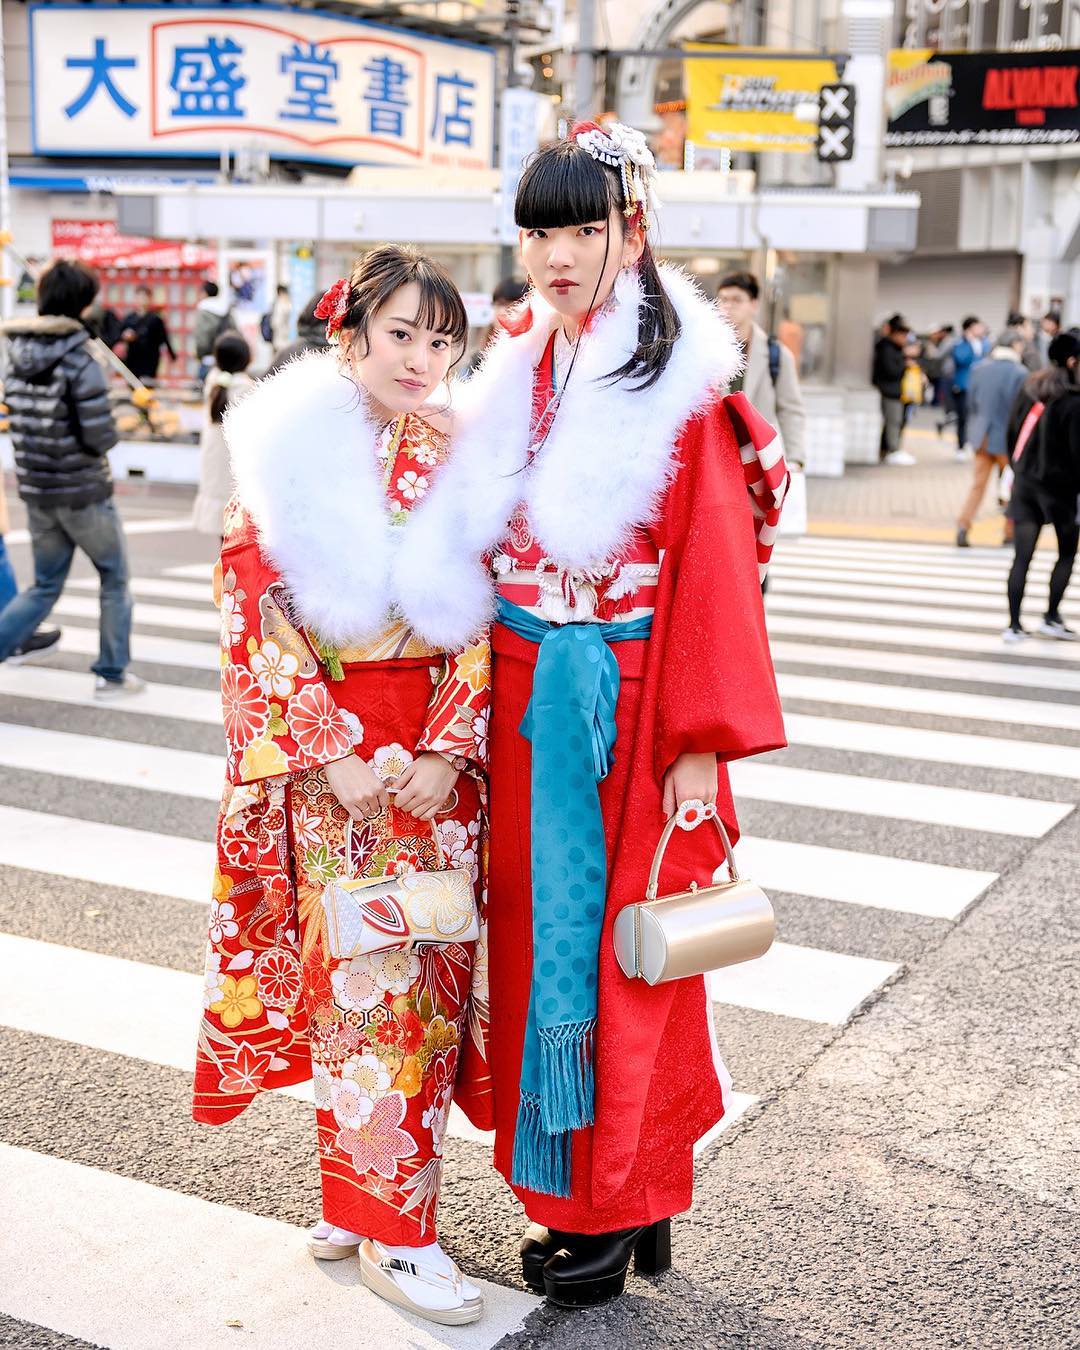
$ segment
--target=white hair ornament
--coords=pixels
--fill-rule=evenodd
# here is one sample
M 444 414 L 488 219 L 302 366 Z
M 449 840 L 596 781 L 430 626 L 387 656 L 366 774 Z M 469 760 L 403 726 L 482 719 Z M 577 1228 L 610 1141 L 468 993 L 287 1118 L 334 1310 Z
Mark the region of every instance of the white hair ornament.
M 642 133 L 636 129 L 618 122 L 609 122 L 602 127 L 581 132 L 575 138 L 576 143 L 596 160 L 619 171 L 625 205 L 623 211 L 626 218 L 633 218 L 640 210 L 643 229 L 648 230 L 651 216 L 658 210 L 660 203 L 653 185 L 654 158 Z

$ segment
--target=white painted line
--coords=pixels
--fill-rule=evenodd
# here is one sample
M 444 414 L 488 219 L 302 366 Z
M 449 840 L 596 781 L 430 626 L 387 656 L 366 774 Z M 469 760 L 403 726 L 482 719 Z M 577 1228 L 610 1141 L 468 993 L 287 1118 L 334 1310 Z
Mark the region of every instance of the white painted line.
M 1073 804 L 1032 800 L 1016 796 L 796 768 L 744 760 L 728 766 L 732 789 L 737 797 L 961 828 L 1019 837 L 1040 838 L 1073 811 Z
M 864 561 L 820 561 L 815 558 L 801 558 L 770 564 L 769 577 L 830 581 L 859 581 L 885 587 L 900 587 L 913 584 L 950 593 L 964 590 L 999 595 L 1003 594 L 1009 569 L 1007 565 L 994 571 L 988 568 L 970 569 L 960 574 L 945 575 L 940 568 L 915 563 L 899 565 Z M 1045 585 L 1049 569 L 1037 569 L 1034 565 L 1029 572 L 1029 585 Z
M 786 841 L 744 836 L 735 850 L 741 872 L 763 888 L 898 912 L 954 920 L 998 878 L 996 873 Z
M 712 997 L 718 1003 L 832 1025 L 843 1025 L 865 999 L 870 996 L 899 969 L 898 964 L 778 942 L 762 958 L 713 972 L 709 977 Z M 723 1015 L 720 1009 L 721 1031 Z
M 197 609 L 153 604 L 135 601 L 133 615 L 133 623 L 159 627 L 217 633 L 220 628 L 220 619 L 217 611 L 209 603 L 205 608 Z M 67 616 L 96 620 L 100 614 L 98 596 L 64 594 L 53 608 L 52 614 L 61 617 Z
M 1043 660 L 1080 662 L 1080 644 L 1038 638 L 1015 646 L 1005 646 L 999 634 L 983 634 L 945 629 L 845 620 L 828 617 L 813 618 L 770 611 L 766 617 L 770 634 L 873 643 L 886 646 L 918 647 L 989 654 L 1007 654 L 1010 661 L 1022 660 L 1036 665 Z
M 59 777 L 130 787 L 216 801 L 220 799 L 224 780 L 224 760 L 216 756 L 122 740 L 106 739 L 0 721 L 0 766 L 49 774 Z
M 832 718 L 785 713 L 785 729 L 790 743 L 955 765 L 999 769 L 1007 771 L 1059 777 L 1080 782 L 1080 753 L 1073 747 L 1026 741 Z
M 903 584 L 882 585 L 876 580 L 863 583 L 831 581 L 793 576 L 788 572 L 777 578 L 775 587 L 770 586 L 770 594 L 783 595 L 809 595 L 830 598 L 880 600 L 889 602 L 900 601 L 942 606 L 942 617 L 948 619 L 953 605 L 972 609 L 1001 612 L 1005 603 L 1005 592 L 1003 587 L 992 593 L 985 594 L 968 590 L 944 591 Z
M 864 555 L 868 557 L 883 557 L 903 562 L 910 558 L 941 561 L 944 566 L 962 566 L 968 563 L 992 561 L 1002 557 L 1010 558 L 1013 551 L 1002 546 L 980 545 L 964 550 L 957 549 L 955 544 L 869 539 L 848 539 L 830 536 L 804 535 L 795 540 L 787 541 L 781 540 L 784 556 L 798 552 L 821 554 Z
M 219 725 L 222 717 L 219 693 L 212 690 L 192 689 L 176 685 L 148 684 L 146 689 L 138 694 L 116 697 L 106 702 L 95 700 L 93 692 L 93 677 L 84 673 L 63 671 L 29 663 L 22 666 L 0 665 L 0 695 L 49 701 L 135 715 L 164 717 Z
M 0 805 L 0 865 L 90 882 L 203 903 L 209 900 L 216 851 L 212 842 L 204 842 L 119 826 Z
M 783 698 L 919 713 L 961 719 L 982 720 L 1018 725 L 1080 730 L 1080 704 L 1058 703 L 898 685 L 881 685 L 860 681 L 781 673 L 777 677 L 778 690 Z
M 771 641 L 771 650 L 774 660 L 821 666 L 837 671 L 855 669 L 966 682 L 982 686 L 993 684 L 1080 693 L 1080 671 L 1041 667 L 1009 661 L 996 662 L 949 658 L 923 654 L 890 652 L 873 649 L 778 641 Z
M 212 590 L 209 584 L 165 578 L 152 578 L 134 577 L 129 583 L 133 594 L 137 597 L 177 600 L 198 603 L 214 608 Z M 97 593 L 99 586 L 97 578 L 80 578 L 69 582 L 67 587 Z
M 130 641 L 133 661 L 220 672 L 219 647 L 215 644 L 190 640 L 133 633 Z M 100 647 L 97 628 L 67 626 L 63 628 L 58 650 L 66 653 L 96 656 Z M 48 658 L 48 652 L 28 663 L 38 669 Z
M 190 516 L 182 519 L 171 518 L 165 519 L 152 518 L 148 519 L 137 519 L 123 522 L 123 530 L 125 535 L 160 533 L 190 532 L 192 528 Z M 5 541 L 10 544 L 19 543 L 26 543 L 30 541 L 30 535 L 28 529 L 16 529 L 8 532 L 5 536 Z
M 0 1144 L 0 1262 L 6 1273 L 0 1307 L 5 1314 L 111 1350 L 142 1350 L 167 1344 L 171 1350 L 208 1350 L 237 1343 L 261 1350 L 296 1350 L 317 1340 L 328 1346 L 368 1345 L 385 1350 L 490 1350 L 501 1338 L 518 1331 L 542 1299 L 479 1279 L 486 1300 L 483 1319 L 464 1328 L 441 1327 L 400 1312 L 364 1288 L 356 1261 L 336 1262 L 332 1274 L 307 1254 L 304 1231 L 287 1224 L 70 1161 Z
M 215 564 L 211 562 L 205 562 L 171 567 L 164 569 L 164 575 L 184 579 L 211 581 Z
M 999 617 L 992 611 L 980 611 L 890 602 L 884 598 L 868 601 L 821 598 L 809 596 L 775 594 L 770 590 L 767 600 L 768 610 L 848 618 L 863 618 L 876 621 L 890 620 L 950 628 L 970 628 L 999 633 L 1007 624 L 1008 615 L 1003 596 Z M 1023 611 L 1029 628 L 1036 621 L 1042 610 L 1041 601 L 1031 596 Z M 1059 643 L 1059 648 L 1074 648 L 1079 644 Z

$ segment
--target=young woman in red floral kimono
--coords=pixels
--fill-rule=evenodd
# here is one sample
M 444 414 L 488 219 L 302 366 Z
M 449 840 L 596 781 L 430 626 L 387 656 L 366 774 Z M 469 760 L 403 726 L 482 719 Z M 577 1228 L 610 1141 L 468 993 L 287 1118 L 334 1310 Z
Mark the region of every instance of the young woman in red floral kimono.
M 341 960 L 331 955 L 322 898 L 327 882 L 449 867 L 470 868 L 482 907 L 486 833 L 482 807 L 490 665 L 486 639 L 490 583 L 479 561 L 456 547 L 437 514 L 449 441 L 415 413 L 441 384 L 465 340 L 467 321 L 460 295 L 444 270 L 413 250 L 387 246 L 369 253 L 325 296 L 321 312 L 337 347 L 293 361 L 231 410 L 225 426 L 237 490 L 226 516 L 220 571 L 222 689 L 228 780 L 222 803 L 195 1092 L 195 1119 L 216 1124 L 237 1116 L 259 1092 L 313 1078 L 324 1219 L 311 1233 L 311 1252 L 325 1260 L 358 1253 L 368 1287 L 425 1317 L 454 1324 L 479 1318 L 483 1301 L 437 1243 L 435 1222 L 444 1134 L 453 1093 L 478 1127 L 491 1128 L 485 924 L 476 943 L 403 948 Z
M 788 479 L 777 438 L 741 394 L 724 399 L 719 392 L 742 362 L 733 331 L 687 276 L 655 263 L 647 239 L 651 158 L 641 136 L 627 127 L 589 125 L 539 152 L 524 173 L 515 205 L 523 259 L 534 288 L 530 307 L 513 331 L 501 335 L 461 395 L 455 430 L 455 472 L 470 512 L 461 537 L 493 548 L 499 608 L 493 635 L 491 919 L 492 1064 L 496 1123 L 495 1162 L 535 1222 L 522 1247 L 527 1283 L 565 1306 L 593 1303 L 620 1293 L 635 1249 L 639 1271 L 667 1266 L 669 1219 L 692 1204 L 693 1144 L 723 1116 L 731 1081 L 716 1052 L 707 989 L 701 977 L 652 986 L 620 972 L 611 941 L 616 912 L 642 898 L 662 826 L 684 802 L 714 803 L 734 839 L 736 824 L 724 763 L 785 744 L 763 616 L 760 586 Z M 668 852 L 660 894 L 707 882 L 723 859 L 717 836 L 687 829 Z

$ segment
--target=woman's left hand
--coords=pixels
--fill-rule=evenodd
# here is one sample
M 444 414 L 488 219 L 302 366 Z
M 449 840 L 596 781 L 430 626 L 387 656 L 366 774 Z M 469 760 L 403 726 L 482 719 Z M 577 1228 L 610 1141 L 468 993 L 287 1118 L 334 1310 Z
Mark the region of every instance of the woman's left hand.
M 707 805 L 716 801 L 718 786 L 718 772 L 716 755 L 712 753 L 685 753 L 677 757 L 665 774 L 663 788 L 663 810 L 666 818 L 673 816 L 680 805 L 687 800 L 699 800 Z
M 394 805 L 421 820 L 432 820 L 449 797 L 459 776 L 459 772 L 446 758 L 435 752 L 424 752 L 409 764 L 395 781 Z

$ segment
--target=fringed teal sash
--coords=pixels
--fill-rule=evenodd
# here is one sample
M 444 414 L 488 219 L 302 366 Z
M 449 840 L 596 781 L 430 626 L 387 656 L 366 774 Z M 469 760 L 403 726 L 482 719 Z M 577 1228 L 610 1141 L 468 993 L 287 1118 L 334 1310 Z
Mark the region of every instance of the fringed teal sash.
M 499 597 L 497 617 L 510 630 L 538 646 L 531 699 L 519 730 L 532 744 L 531 795 L 533 962 L 511 1180 L 526 1189 L 562 1197 L 570 1196 L 571 1132 L 594 1122 L 593 1040 L 597 1015 L 598 957 L 606 894 L 606 854 L 598 785 L 612 767 L 616 732 L 615 715 L 620 683 L 619 670 L 610 642 L 648 639 L 652 616 L 619 623 L 552 624 Z

